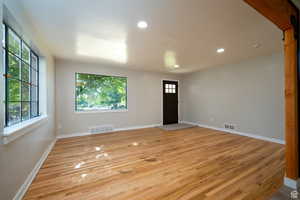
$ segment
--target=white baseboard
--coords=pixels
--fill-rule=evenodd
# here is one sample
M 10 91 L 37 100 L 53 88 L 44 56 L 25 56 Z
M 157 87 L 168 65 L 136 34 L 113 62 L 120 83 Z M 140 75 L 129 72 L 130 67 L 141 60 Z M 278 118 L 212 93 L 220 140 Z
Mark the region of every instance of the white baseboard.
M 113 131 L 104 133 L 98 133 L 100 134 L 104 134 L 114 132 L 121 131 L 132 130 L 148 128 L 151 128 L 160 126 L 162 124 L 152 124 L 152 125 L 136 126 L 121 128 L 114 129 Z M 68 138 L 75 137 L 91 135 L 96 135 L 98 134 L 84 133 L 73 133 L 75 134 L 70 134 L 58 135 L 57 138 L 58 139 Z
M 90 133 L 71 133 L 73 134 L 69 134 L 59 135 L 55 138 L 60 139 L 67 138 L 78 137 L 82 136 L 93 135 Z
M 56 141 L 56 138 L 48 147 L 45 151 L 42 156 L 36 164 L 32 171 L 31 172 L 27 177 L 25 181 L 16 194 L 13 199 L 14 200 L 21 200 L 25 194 L 29 187 L 39 171 L 39 170 L 54 146 Z
M 130 127 L 124 128 L 115 129 L 114 131 L 119 131 L 134 130 L 138 129 L 151 128 L 160 126 L 160 124 L 153 124 L 151 125 L 137 126 Z
M 284 144 L 285 144 L 285 141 L 283 140 L 272 138 L 267 137 L 253 134 L 245 133 L 233 130 L 226 129 L 224 128 L 219 128 L 207 125 L 197 123 L 193 122 L 183 121 L 181 122 L 184 123 L 194 125 L 205 128 L 221 131 L 226 132 L 243 136 L 245 136 L 253 138 L 258 139 L 275 143 Z
M 284 180 L 284 185 L 285 185 L 290 188 L 297 190 L 297 189 L 299 185 L 299 180 L 294 180 L 287 177 L 285 177 Z
M 190 124 L 190 125 L 199 126 L 199 124 L 197 123 L 185 121 L 179 121 L 179 123 Z

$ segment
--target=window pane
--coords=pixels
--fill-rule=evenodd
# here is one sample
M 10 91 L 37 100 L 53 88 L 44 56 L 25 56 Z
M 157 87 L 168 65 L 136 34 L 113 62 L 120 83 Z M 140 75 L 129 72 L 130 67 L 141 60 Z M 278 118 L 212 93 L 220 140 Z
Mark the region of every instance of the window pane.
M 20 56 L 21 54 L 21 41 L 15 33 L 9 29 L 8 32 L 8 50 L 16 55 Z
M 3 38 L 2 42 L 2 46 L 5 48 L 6 43 L 5 39 L 6 39 L 5 35 L 6 29 L 6 27 L 3 23 L 2 26 L 2 40 Z
M 38 100 L 37 96 L 38 98 L 37 91 L 37 87 L 33 86 L 31 88 L 31 101 L 36 101 Z
M 6 71 L 6 51 L 5 50 L 1 52 L 3 52 L 2 66 L 4 67 L 5 70 L 3 71 L 8 74 L 8 71 Z
M 38 70 L 37 63 L 38 63 L 37 58 L 34 54 L 32 54 L 31 61 L 31 67 L 37 70 Z
M 16 57 L 9 53 L 8 60 L 8 74 L 13 78 L 20 79 L 20 60 Z
M 38 106 L 37 102 L 31 102 L 31 117 L 35 117 L 38 116 L 38 112 L 36 111 L 38 111 L 37 106 Z
M 5 73 L 7 74 L 6 78 L 5 95 L 6 93 L 5 100 L 6 108 L 5 113 L 7 117 L 5 126 L 10 126 L 21 122 L 22 121 L 28 120 L 39 115 L 38 106 L 39 99 L 38 92 L 38 57 L 14 31 L 8 27 L 2 24 L 3 30 L 2 35 L 3 33 L 3 61 L 7 66 Z M 4 32 L 6 28 L 7 32 Z M 7 60 L 5 62 L 6 56 Z
M 31 74 L 32 72 L 31 77 L 31 83 L 37 86 L 38 82 L 37 84 L 37 72 L 35 70 L 31 70 Z
M 26 83 L 22 83 L 22 101 L 30 101 L 30 88 L 28 84 Z
M 8 100 L 11 101 L 21 101 L 21 95 L 20 97 L 21 87 L 21 82 L 17 80 L 12 79 L 8 79 Z
M 9 126 L 17 123 L 21 121 L 21 103 L 19 102 L 10 102 L 8 106 L 8 124 Z
M 76 104 L 77 110 L 108 110 L 127 109 L 127 78 L 119 77 L 113 77 L 97 75 L 87 74 L 76 74 Z
M 29 65 L 25 64 L 26 63 L 22 63 L 22 68 L 21 72 L 22 71 L 21 75 L 21 79 L 24 81 L 29 83 L 30 81 L 30 70 Z
M 30 50 L 25 43 L 22 43 L 22 60 L 29 64 L 30 64 Z
M 30 117 L 30 102 L 22 102 L 22 118 L 23 122 L 24 120 L 28 120 Z

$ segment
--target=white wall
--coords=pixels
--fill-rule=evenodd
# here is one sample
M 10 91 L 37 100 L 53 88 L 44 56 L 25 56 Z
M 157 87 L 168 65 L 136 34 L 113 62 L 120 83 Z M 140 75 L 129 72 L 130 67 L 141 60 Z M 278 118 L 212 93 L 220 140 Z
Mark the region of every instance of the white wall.
M 114 125 L 115 128 L 124 128 L 136 126 L 141 126 L 157 124 L 161 124 L 162 114 L 162 92 L 161 88 L 163 79 L 173 79 L 178 80 L 178 76 L 164 74 L 116 68 L 106 65 L 82 63 L 63 60 L 57 60 L 56 65 L 56 105 L 57 135 L 65 135 L 79 133 L 87 133 L 89 127 L 100 125 Z M 75 113 L 75 72 L 98 74 L 128 77 L 128 112 L 122 112 L 88 113 Z
M 180 80 L 180 119 L 184 121 L 194 122 L 219 128 L 224 128 L 224 123 L 231 123 L 237 126 L 235 130 L 240 132 L 254 134 L 271 138 L 284 139 L 284 71 L 283 54 L 277 53 L 272 55 L 254 58 L 240 63 L 222 66 L 218 66 L 203 70 L 193 73 L 179 76 L 148 72 L 128 70 L 104 65 L 75 62 L 64 60 L 57 60 L 56 65 L 56 109 L 57 135 L 65 135 L 81 133 L 86 133 L 89 127 L 98 125 L 111 124 L 118 128 L 156 124 L 161 123 L 162 112 L 161 91 L 161 79 L 175 79 Z M 128 112 L 100 113 L 75 113 L 74 109 L 75 103 L 75 72 L 102 74 L 128 77 Z
M 184 121 L 194 122 L 219 128 L 224 128 L 224 123 L 228 122 L 236 125 L 236 130 L 240 132 L 254 134 L 271 138 L 284 139 L 284 58 L 282 53 L 278 53 L 269 56 L 259 57 L 239 63 L 230 65 L 218 66 L 187 75 L 183 76 L 181 97 L 182 101 L 182 116 Z
M 23 32 L 37 47 L 43 57 L 41 66 L 45 78 L 42 80 L 41 91 L 43 95 L 42 101 L 47 104 L 43 107 L 44 112 L 47 111 L 48 116 L 48 120 L 39 127 L 10 143 L 5 145 L 0 144 L 0 200 L 9 200 L 13 198 L 31 171 L 51 142 L 53 142 L 55 138 L 55 133 L 54 129 L 55 125 L 55 110 L 54 105 L 55 101 L 54 82 L 55 69 L 54 66 L 54 61 L 49 52 L 28 19 L 18 1 L 19 0 L 0 0 L 0 9 L 2 13 L 3 4 L 7 7 L 18 23 L 21 27 Z M 0 128 L 1 134 L 3 131 L 3 123 L 4 109 L 3 111 L 4 103 L 0 101 L 1 106 L 0 113 L 1 119 Z M 4 89 L 2 83 L 0 87 L 1 91 L 1 99 L 3 99 L 3 93 Z M 2 64 L 2 55 L 0 55 L 1 62 L 1 70 L 3 69 Z M 2 74 L 1 77 L 1 84 L 3 81 Z M 2 27 L 0 27 L 0 31 L 2 32 Z M 1 22 L 2 20 L 2 14 L 1 15 Z

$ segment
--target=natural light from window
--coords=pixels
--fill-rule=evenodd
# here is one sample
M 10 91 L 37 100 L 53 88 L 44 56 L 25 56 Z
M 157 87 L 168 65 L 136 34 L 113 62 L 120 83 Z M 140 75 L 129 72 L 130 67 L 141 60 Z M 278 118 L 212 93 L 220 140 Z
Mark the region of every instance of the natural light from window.
M 92 74 L 76 73 L 76 111 L 100 111 L 123 110 L 127 110 L 127 77 L 122 77 L 108 76 Z
M 106 39 L 98 38 L 86 35 L 79 35 L 77 39 L 77 55 L 82 56 L 94 58 L 98 58 L 115 62 L 126 64 L 128 60 L 127 55 L 127 45 L 125 41 L 125 39 Z
M 168 50 L 168 51 L 165 52 L 164 56 L 164 60 L 165 66 L 169 68 L 173 68 L 177 63 L 176 57 L 176 53 L 173 51 Z

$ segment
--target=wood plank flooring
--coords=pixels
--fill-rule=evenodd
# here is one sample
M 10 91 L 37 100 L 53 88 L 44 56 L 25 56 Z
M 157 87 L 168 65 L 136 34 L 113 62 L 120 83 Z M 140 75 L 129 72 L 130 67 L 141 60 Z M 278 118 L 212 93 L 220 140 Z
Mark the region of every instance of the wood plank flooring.
M 285 165 L 284 156 L 284 145 L 277 144 L 203 128 L 196 127 L 177 131 L 166 131 L 156 128 L 144 129 L 89 136 L 71 138 L 58 140 L 23 199 L 30 200 L 42 199 L 49 200 L 175 200 L 240 200 L 269 199 L 274 192 L 282 185 Z

